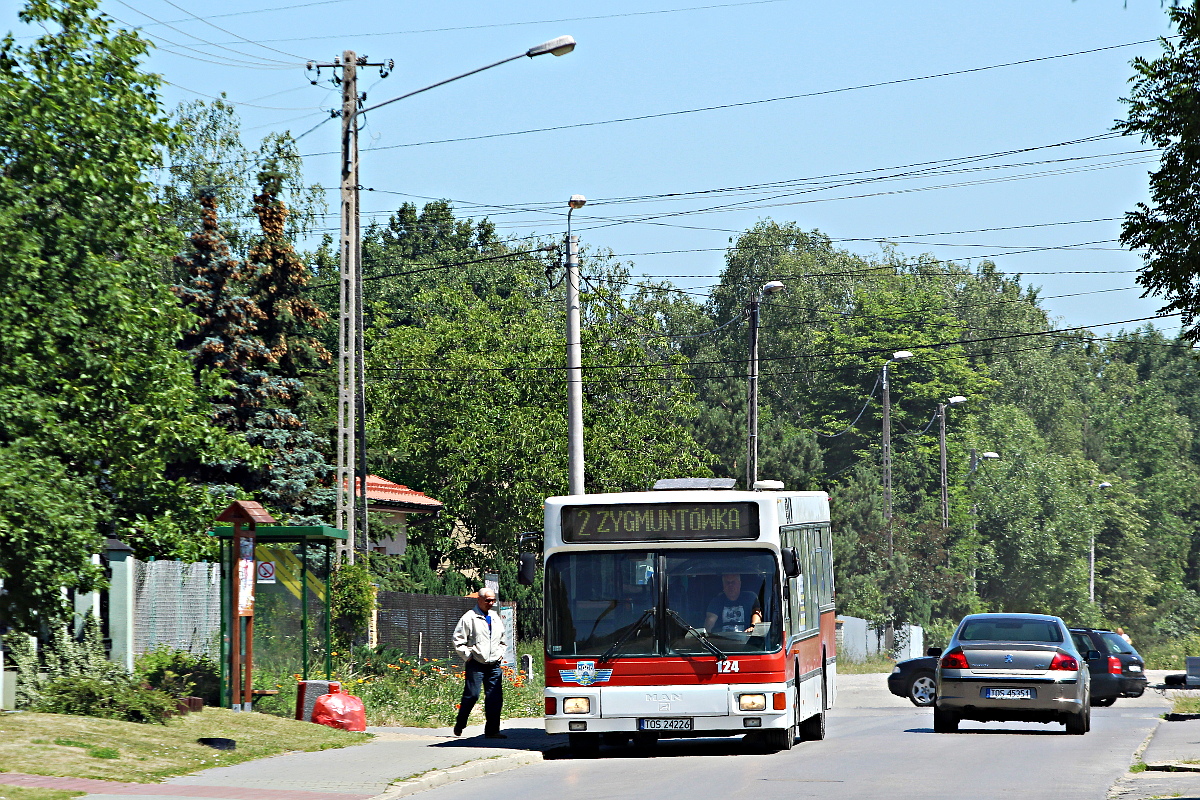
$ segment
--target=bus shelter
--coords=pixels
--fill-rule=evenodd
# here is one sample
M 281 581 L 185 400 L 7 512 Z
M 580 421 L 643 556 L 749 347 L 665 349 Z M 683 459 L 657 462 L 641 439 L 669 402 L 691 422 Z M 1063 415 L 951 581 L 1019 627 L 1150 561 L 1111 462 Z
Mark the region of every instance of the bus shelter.
M 333 565 L 335 547 L 347 541 L 347 531 L 325 526 L 255 525 L 250 532 L 234 527 L 214 527 L 209 533 L 221 541 L 222 590 L 221 665 L 221 705 L 230 707 L 235 696 L 234 682 L 242 679 L 230 672 L 253 658 L 253 670 L 249 677 L 255 688 L 247 693 L 259 697 L 277 694 L 276 686 L 292 687 L 297 679 L 332 678 L 332 622 L 329 580 Z M 253 558 L 253 578 L 247 576 L 248 547 L 241 543 L 248 533 L 252 536 Z M 247 585 L 252 582 L 249 629 L 245 626 Z

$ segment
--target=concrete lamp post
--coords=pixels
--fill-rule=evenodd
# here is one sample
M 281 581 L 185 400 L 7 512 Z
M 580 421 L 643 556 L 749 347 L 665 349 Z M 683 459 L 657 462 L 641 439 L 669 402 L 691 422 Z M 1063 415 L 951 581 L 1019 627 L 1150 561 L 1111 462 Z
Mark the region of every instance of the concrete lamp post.
M 567 229 L 566 302 L 567 321 L 566 344 L 568 391 L 568 461 L 569 495 L 581 495 L 585 493 L 582 396 L 582 367 L 579 283 L 578 238 L 571 233 L 571 222 L 573 211 L 583 207 L 587 201 L 582 194 L 574 194 L 568 201 Z
M 966 402 L 967 397 L 958 395 L 951 397 L 944 403 L 939 403 L 938 407 L 941 497 L 942 524 L 943 528 L 947 528 L 949 523 L 948 502 L 948 479 L 947 456 L 946 427 L 946 416 L 945 412 L 948 405 L 954 405 Z
M 758 463 L 758 369 L 759 365 L 758 340 L 760 317 L 760 306 L 764 298 L 786 290 L 785 285 L 781 281 L 776 280 L 765 283 L 754 296 L 747 307 L 750 322 L 749 331 L 748 398 L 748 445 L 746 490 L 753 490 L 757 481 Z
M 906 360 L 913 357 L 913 352 L 902 350 L 894 353 L 882 366 L 882 456 L 884 512 L 886 522 L 889 558 L 893 555 L 893 543 L 892 520 L 893 514 L 892 491 L 891 411 L 889 373 L 888 366 L 894 361 Z

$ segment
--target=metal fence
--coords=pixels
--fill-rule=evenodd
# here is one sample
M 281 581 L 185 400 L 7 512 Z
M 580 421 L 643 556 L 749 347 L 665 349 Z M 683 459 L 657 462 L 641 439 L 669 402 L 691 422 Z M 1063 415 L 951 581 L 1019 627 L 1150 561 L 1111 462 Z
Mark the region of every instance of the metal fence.
M 526 641 L 540 639 L 544 637 L 544 627 L 543 606 L 518 605 L 516 615 L 516 633 L 518 641 Z
M 216 656 L 221 624 L 220 569 L 219 564 L 170 561 L 135 562 L 133 652 L 139 655 L 163 645 L 197 654 Z
M 386 647 L 395 647 L 412 656 L 419 658 L 446 658 L 455 656 L 452 641 L 453 630 L 460 617 L 476 604 L 476 599 L 467 597 L 417 594 L 387 591 L 380 591 L 377 597 L 378 629 L 378 645 Z

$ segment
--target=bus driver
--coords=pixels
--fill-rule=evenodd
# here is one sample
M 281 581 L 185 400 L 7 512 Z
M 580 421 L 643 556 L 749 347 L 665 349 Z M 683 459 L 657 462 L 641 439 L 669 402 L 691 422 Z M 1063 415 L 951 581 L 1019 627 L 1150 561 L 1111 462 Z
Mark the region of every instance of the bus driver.
M 763 621 L 763 613 L 757 598 L 753 593 L 741 590 L 741 575 L 737 573 L 727 573 L 722 575 L 723 592 L 717 595 L 708 606 L 704 626 L 708 631 L 729 632 L 752 632 L 754 624 Z

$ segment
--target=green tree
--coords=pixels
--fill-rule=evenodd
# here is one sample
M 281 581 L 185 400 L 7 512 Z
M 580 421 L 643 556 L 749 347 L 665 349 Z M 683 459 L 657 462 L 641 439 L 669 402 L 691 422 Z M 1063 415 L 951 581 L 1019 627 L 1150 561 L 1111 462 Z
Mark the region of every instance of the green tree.
M 214 504 L 201 485 L 167 477 L 168 464 L 186 460 L 214 461 L 246 454 L 236 442 L 210 426 L 206 395 L 214 386 L 196 389 L 186 357 L 175 348 L 187 316 L 158 279 L 170 245 L 145 175 L 175 135 L 160 113 L 155 93 L 158 79 L 139 70 L 148 45 L 133 33 L 113 30 L 93 0 L 31 0 L 20 15 L 23 21 L 48 31 L 25 47 L 9 36 L 0 43 L 0 318 L 0 453 L 26 463 L 17 473 L 33 481 L 28 505 L 9 497 L 0 534 L 0 577 L 5 578 L 7 614 L 17 622 L 61 612 L 60 586 L 88 587 L 95 575 L 88 562 L 107 534 L 121 536 L 141 555 L 197 557 L 208 550 L 202 530 L 211 520 Z M 21 557 L 40 550 L 48 556 L 42 565 Z M 40 519 L 16 518 L 40 506 Z M 64 509 L 50 506 L 59 491 Z
M 1194 188 L 1200 180 L 1200 74 L 1195 67 L 1200 57 L 1200 19 L 1195 2 L 1171 6 L 1167 12 L 1178 36 L 1160 39 L 1164 54 L 1156 59 L 1135 58 L 1130 96 L 1124 100 L 1128 107 L 1128 118 L 1117 123 L 1116 130 L 1128 135 L 1136 135 L 1160 149 L 1160 167 L 1150 174 L 1150 205 L 1140 203 L 1125 216 L 1120 239 L 1124 245 L 1141 252 L 1146 263 L 1137 280 L 1149 293 L 1164 296 L 1168 302 L 1162 312 L 1181 312 L 1187 340 L 1200 340 L 1200 330 L 1194 324 L 1200 305 L 1200 289 L 1195 278 L 1200 272 L 1200 257 L 1197 253 L 1194 234 L 1200 222 L 1194 199 Z

